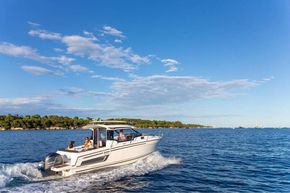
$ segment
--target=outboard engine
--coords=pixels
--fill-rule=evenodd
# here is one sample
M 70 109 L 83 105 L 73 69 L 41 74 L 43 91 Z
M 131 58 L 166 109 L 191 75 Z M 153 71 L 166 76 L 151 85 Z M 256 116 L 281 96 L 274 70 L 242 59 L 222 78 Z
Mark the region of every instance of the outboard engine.
M 45 171 L 49 170 L 54 166 L 58 166 L 64 164 L 64 160 L 62 155 L 55 153 L 50 153 L 45 157 L 42 169 Z

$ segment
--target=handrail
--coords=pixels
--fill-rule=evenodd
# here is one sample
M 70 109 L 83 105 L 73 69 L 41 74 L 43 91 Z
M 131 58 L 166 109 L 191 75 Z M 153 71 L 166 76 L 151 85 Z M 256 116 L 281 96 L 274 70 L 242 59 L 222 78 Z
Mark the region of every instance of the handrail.
M 129 122 L 125 121 L 92 121 L 89 123 L 95 123 L 102 124 L 100 123 L 104 124 L 108 124 L 107 123 L 109 124 L 116 123 L 120 124 L 118 123 L 126 123 L 126 124 Z

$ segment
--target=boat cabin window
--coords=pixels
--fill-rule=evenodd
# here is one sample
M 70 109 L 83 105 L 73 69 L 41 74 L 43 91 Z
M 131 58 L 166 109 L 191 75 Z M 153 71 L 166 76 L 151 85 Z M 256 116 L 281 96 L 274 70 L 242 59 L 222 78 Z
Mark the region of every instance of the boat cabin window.
M 106 133 L 106 128 L 96 128 L 92 130 L 91 140 L 93 140 L 93 143 L 95 148 L 104 147 L 106 146 L 106 142 L 107 138 Z
M 99 131 L 99 135 L 100 147 L 105 147 L 106 145 L 107 136 L 106 135 L 106 129 L 104 128 L 100 128 Z
M 119 135 L 119 131 L 115 130 L 111 130 L 107 131 L 107 139 L 110 140 L 118 140 Z
M 111 130 L 107 131 L 107 139 L 110 140 L 115 140 L 119 142 L 124 141 L 129 141 L 134 139 L 135 137 L 142 136 L 142 134 L 135 130 L 131 128 L 119 128 L 121 129 Z
M 130 128 L 131 129 L 124 129 L 123 132 L 124 136 L 125 135 L 127 140 L 131 140 L 135 138 L 136 137 L 142 136 L 143 135 L 139 132 L 135 130 Z
M 114 138 L 118 136 L 118 133 L 113 130 L 108 130 L 107 133 L 107 139 L 110 140 L 114 140 Z

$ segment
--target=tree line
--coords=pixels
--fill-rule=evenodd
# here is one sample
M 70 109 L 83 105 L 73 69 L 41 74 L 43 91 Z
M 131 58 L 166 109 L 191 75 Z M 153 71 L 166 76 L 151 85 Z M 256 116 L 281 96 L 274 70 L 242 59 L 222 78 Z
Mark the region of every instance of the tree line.
M 124 121 L 129 122 L 137 128 L 199 128 L 210 127 L 198 124 L 185 124 L 180 121 L 174 121 L 156 120 L 149 120 L 139 119 L 123 118 L 120 118 L 116 119 L 111 119 L 109 120 Z
M 4 128 L 6 130 L 17 128 L 26 129 L 50 129 L 54 128 L 65 129 L 69 129 L 80 128 L 90 123 L 93 119 L 88 117 L 86 118 L 72 117 L 53 115 L 46 116 L 34 115 L 28 115 L 24 116 L 7 114 L 9 115 L 0 115 L 0 128 Z M 116 119 L 107 119 L 110 120 L 114 120 L 125 121 L 133 125 L 137 128 L 197 128 L 208 127 L 198 124 L 185 124 L 179 121 L 152 120 L 136 119 L 126 118 L 120 118 Z M 97 119 L 100 120 L 100 118 Z
M 83 119 L 78 117 L 74 117 L 72 118 L 64 116 L 51 115 L 47 116 L 33 115 L 19 116 L 21 115 L 13 115 L 9 114 L 7 115 L 0 115 L 0 127 L 5 129 L 8 130 L 13 128 L 32 129 L 48 129 L 53 127 L 58 128 L 67 128 L 65 129 L 79 128 L 89 123 L 92 119 L 90 118 Z

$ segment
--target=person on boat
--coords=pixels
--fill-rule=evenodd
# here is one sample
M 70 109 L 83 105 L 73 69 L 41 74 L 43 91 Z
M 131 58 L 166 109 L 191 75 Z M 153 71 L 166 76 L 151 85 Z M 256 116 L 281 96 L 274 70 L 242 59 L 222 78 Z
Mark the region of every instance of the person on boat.
M 67 148 L 69 150 L 73 149 L 75 141 L 70 141 L 70 142 Z
M 119 141 L 126 141 L 126 137 L 123 133 L 123 130 L 121 130 L 120 129 L 119 134 L 118 138 L 119 136 Z
M 91 143 L 89 137 L 86 137 L 85 140 L 84 147 L 83 145 L 84 150 L 88 150 L 91 146 Z

